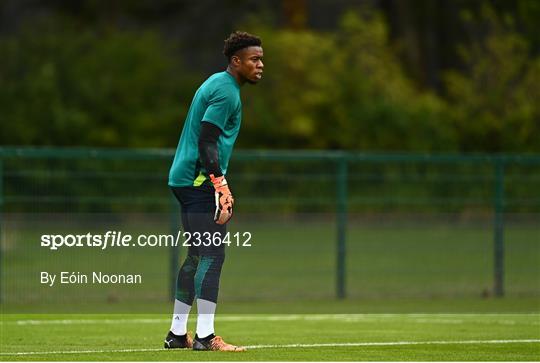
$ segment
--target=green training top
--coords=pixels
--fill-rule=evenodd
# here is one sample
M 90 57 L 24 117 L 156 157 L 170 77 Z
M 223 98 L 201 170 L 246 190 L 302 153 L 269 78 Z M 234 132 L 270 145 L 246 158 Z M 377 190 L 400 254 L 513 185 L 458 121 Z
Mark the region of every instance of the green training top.
M 220 128 L 221 132 L 218 141 L 219 165 L 224 176 L 226 174 L 229 161 L 235 141 L 238 135 L 241 123 L 241 112 L 242 106 L 240 96 L 240 87 L 232 75 L 225 71 L 210 76 L 199 88 L 195 94 L 188 112 L 170 171 L 168 184 L 175 187 L 194 186 L 200 186 L 207 178 L 206 171 L 199 161 L 198 143 L 202 121 L 209 122 Z

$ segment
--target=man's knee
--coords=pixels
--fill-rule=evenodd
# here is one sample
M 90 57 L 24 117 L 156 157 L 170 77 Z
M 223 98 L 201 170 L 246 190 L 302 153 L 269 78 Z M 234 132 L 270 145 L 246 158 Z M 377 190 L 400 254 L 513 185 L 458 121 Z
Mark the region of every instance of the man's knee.
M 189 254 L 186 258 L 183 264 L 180 269 L 181 273 L 192 274 L 194 274 L 197 269 L 200 260 L 199 256 L 197 256 Z

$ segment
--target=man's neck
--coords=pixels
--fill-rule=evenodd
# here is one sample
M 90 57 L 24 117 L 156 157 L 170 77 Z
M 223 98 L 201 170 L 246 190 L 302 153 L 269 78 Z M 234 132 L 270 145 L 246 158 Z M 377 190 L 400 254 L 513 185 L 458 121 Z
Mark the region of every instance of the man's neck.
M 241 79 L 241 78 L 238 73 L 233 70 L 229 65 L 226 70 L 230 75 L 234 77 L 237 83 L 241 88 L 245 82 L 245 80 Z

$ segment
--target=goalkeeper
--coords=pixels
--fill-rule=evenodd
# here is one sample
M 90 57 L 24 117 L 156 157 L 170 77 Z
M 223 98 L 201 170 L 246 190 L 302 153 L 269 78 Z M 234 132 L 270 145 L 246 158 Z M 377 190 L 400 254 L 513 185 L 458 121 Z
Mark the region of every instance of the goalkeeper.
M 225 177 L 232 150 L 240 129 L 242 106 L 240 96 L 240 87 L 246 83 L 256 84 L 262 77 L 263 70 L 261 40 L 253 35 L 238 31 L 231 34 L 225 41 L 223 52 L 229 62 L 226 71 L 217 73 L 209 77 L 196 92 L 187 115 L 171 169 L 168 183 L 181 206 L 181 217 L 184 230 L 192 236 L 196 231 L 202 236 L 207 231 L 212 237 L 217 231 L 224 238 L 226 231 L 226 224 L 233 215 L 234 199 Z M 241 351 L 245 348 L 225 343 L 222 338 L 214 334 L 214 316 L 218 295 L 220 276 L 225 254 L 224 245 L 196 246 L 192 245 L 178 275 L 172 323 L 171 328 L 165 340 L 165 348 L 191 348 L 199 350 Z M 187 323 L 189 312 L 195 299 L 198 312 L 196 334 L 192 340 L 187 331 Z

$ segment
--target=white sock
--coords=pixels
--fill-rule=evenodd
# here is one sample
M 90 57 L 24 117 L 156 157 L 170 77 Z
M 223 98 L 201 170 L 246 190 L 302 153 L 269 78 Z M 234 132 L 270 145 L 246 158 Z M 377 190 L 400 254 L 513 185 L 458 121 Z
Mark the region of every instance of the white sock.
M 199 338 L 204 338 L 209 335 L 214 333 L 214 316 L 216 308 L 216 303 L 206 300 L 201 299 L 197 299 L 197 307 L 198 313 L 196 333 Z
M 176 299 L 175 298 L 173 318 L 172 316 L 171 332 L 176 335 L 185 335 L 187 332 L 187 323 L 190 310 L 191 306 L 184 303 Z

